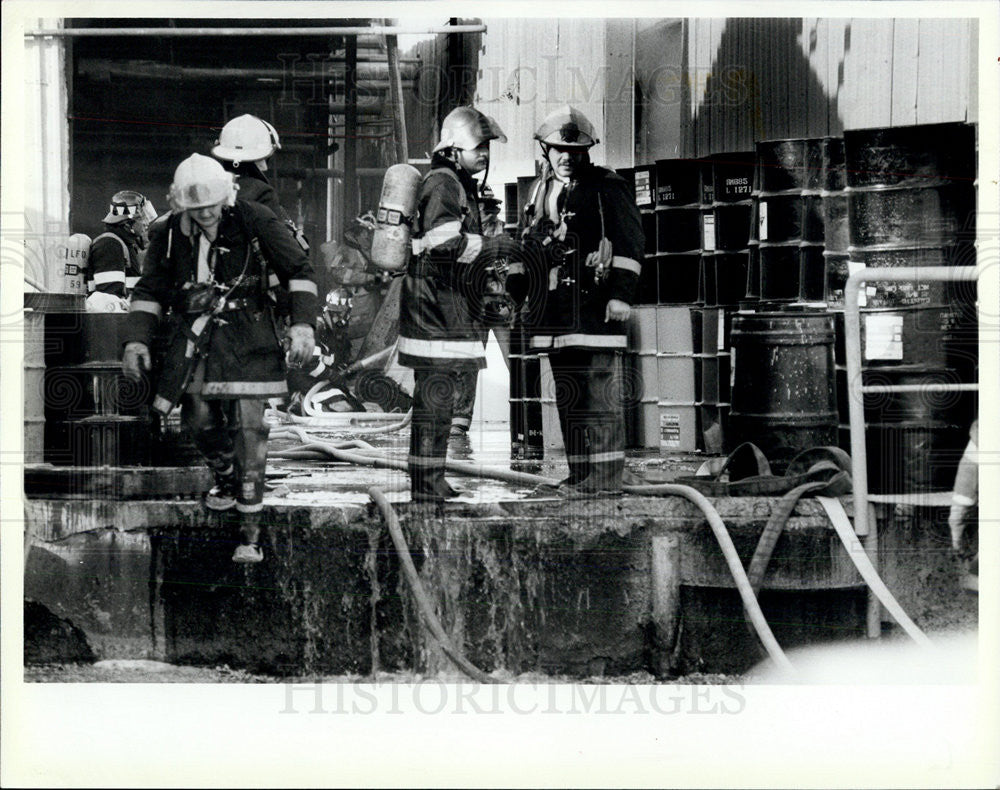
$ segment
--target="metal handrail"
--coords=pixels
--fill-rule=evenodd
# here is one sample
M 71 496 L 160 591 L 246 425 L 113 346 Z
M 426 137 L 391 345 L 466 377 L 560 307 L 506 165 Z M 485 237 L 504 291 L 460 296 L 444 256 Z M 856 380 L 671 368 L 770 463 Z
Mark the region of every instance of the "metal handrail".
M 845 346 L 847 373 L 850 438 L 854 504 L 854 532 L 863 538 L 864 549 L 873 563 L 877 563 L 878 536 L 876 519 L 870 517 L 870 502 L 905 503 L 912 502 L 913 496 L 905 494 L 870 496 L 868 491 L 867 460 L 863 397 L 865 393 L 911 392 L 915 389 L 933 391 L 968 391 L 978 389 L 976 384 L 953 384 L 937 382 L 926 386 L 902 385 L 863 385 L 862 376 L 860 312 L 858 301 L 861 285 L 868 282 L 891 282 L 924 281 L 952 282 L 977 279 L 977 267 L 928 267 L 862 268 L 850 275 L 845 286 Z M 868 606 L 868 636 L 877 636 L 880 629 L 878 606 Z

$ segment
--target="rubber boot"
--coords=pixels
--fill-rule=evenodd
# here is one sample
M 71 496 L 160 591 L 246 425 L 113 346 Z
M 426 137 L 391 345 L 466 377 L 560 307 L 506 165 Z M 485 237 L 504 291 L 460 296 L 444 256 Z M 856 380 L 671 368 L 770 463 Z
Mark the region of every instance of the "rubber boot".
M 240 526 L 241 542 L 234 551 L 231 561 L 241 564 L 254 564 L 263 561 L 263 553 L 260 547 L 260 532 L 262 513 L 261 511 L 246 513 L 241 513 L 241 522 Z

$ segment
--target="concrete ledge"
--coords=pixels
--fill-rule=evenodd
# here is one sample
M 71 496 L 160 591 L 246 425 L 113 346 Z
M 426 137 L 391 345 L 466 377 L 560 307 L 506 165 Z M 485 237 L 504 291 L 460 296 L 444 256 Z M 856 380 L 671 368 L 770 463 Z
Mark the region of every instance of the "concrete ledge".
M 140 658 L 199 664 L 220 664 L 268 673 L 369 673 L 375 668 L 432 672 L 452 669 L 422 626 L 379 512 L 354 496 L 356 501 L 318 506 L 268 504 L 264 512 L 266 561 L 257 566 L 236 566 L 229 560 L 239 532 L 236 514 L 213 514 L 194 501 L 28 499 L 24 514 L 34 545 L 26 565 L 25 594 L 83 629 L 98 658 Z M 419 572 L 450 637 L 482 668 L 588 675 L 646 670 L 665 675 L 687 664 L 704 671 L 741 661 L 729 648 L 749 642 L 742 653 L 753 657 L 753 643 L 737 607 L 734 613 L 691 619 L 709 605 L 681 590 L 692 585 L 727 600 L 736 595 L 720 553 L 698 509 L 682 498 L 626 497 L 606 500 L 459 502 L 437 507 L 405 503 L 396 507 Z M 788 595 L 828 595 L 822 606 L 836 611 L 842 628 L 862 627 L 864 609 L 830 602 L 847 589 L 856 599 L 858 581 L 817 503 L 801 501 L 777 547 L 765 588 L 773 588 L 770 616 L 788 622 Z M 776 501 L 763 497 L 715 500 L 745 564 Z M 798 627 L 784 627 L 785 644 L 808 639 L 800 624 L 812 616 L 798 604 Z

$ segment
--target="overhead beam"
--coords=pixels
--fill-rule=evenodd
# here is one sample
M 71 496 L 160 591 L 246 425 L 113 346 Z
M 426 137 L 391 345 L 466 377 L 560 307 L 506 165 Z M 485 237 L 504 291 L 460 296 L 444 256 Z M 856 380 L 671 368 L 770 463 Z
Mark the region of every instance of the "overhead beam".
M 389 27 L 319 27 L 241 28 L 237 27 L 201 28 L 196 27 L 188 28 L 91 28 L 45 29 L 24 32 L 25 38 L 96 37 L 123 36 L 180 37 L 245 36 L 339 36 L 352 37 L 356 36 L 417 35 L 465 33 L 482 33 L 487 31 L 486 25 L 440 26 L 418 27 L 393 26 Z
M 320 67 L 297 71 L 294 64 L 284 68 L 256 67 L 215 67 L 183 66 L 153 61 L 119 61 L 84 58 L 78 65 L 78 75 L 106 79 L 117 77 L 132 79 L 227 79 L 236 78 L 299 81 L 304 79 L 342 77 L 346 74 L 346 63 L 331 67 L 327 61 L 307 62 L 306 67 Z M 358 64 L 355 74 L 358 82 L 366 81 L 388 83 L 390 70 L 388 62 Z M 406 66 L 400 70 L 404 81 L 412 81 L 418 72 L 417 68 Z

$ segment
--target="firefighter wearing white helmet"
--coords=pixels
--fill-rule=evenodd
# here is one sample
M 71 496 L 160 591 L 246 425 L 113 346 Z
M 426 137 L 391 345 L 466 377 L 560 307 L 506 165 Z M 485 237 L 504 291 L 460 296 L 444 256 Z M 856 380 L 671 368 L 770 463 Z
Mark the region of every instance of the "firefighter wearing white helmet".
M 132 294 L 124 336 L 123 372 L 137 381 L 150 366 L 150 344 L 160 319 L 168 320 L 174 330 L 159 371 L 153 408 L 165 416 L 179 403 L 183 422 L 215 476 L 216 484 L 204 501 L 213 510 L 235 509 L 242 515 L 243 541 L 232 557 L 237 562 L 256 562 L 263 558 L 258 544 L 268 432 L 263 422 L 264 401 L 286 394 L 286 358 L 265 291 L 269 276 L 274 273 L 291 294 L 291 321 L 287 365 L 303 365 L 312 358 L 318 292 L 309 260 L 268 208 L 236 198 L 232 175 L 211 157 L 193 154 L 178 165 L 168 196 L 172 211 L 152 225 L 145 269 Z
M 421 180 L 417 201 L 418 214 L 414 231 L 414 250 L 403 281 L 398 345 L 399 363 L 414 369 L 413 411 L 408 462 L 413 500 L 438 501 L 458 495 L 445 479 L 444 472 L 458 371 L 470 368 L 476 372 L 485 366 L 484 326 L 478 319 L 475 309 L 484 272 L 502 258 L 519 254 L 519 245 L 507 237 L 487 238 L 483 234 L 474 175 L 488 169 L 491 140 L 507 141 L 497 122 L 472 107 L 458 107 L 443 120 L 440 142 L 435 146 L 429 173 Z
M 620 355 L 626 346 L 626 323 L 638 281 L 644 241 L 639 212 L 624 180 L 613 171 L 591 164 L 588 150 L 599 141 L 592 124 L 578 109 L 565 105 L 546 116 L 535 134 L 544 157 L 542 174 L 533 185 L 521 218 L 520 235 L 527 249 L 527 271 L 511 271 L 507 286 L 517 298 L 529 297 L 528 318 L 531 350 L 548 353 L 557 390 L 572 396 L 556 399 L 570 473 L 558 490 L 567 497 L 621 494 L 624 465 L 624 415 L 620 394 Z
M 107 212 L 102 221 L 105 229 L 91 244 L 88 258 L 89 266 L 87 274 L 89 291 L 119 298 L 126 297 L 139 278 L 141 266 L 140 253 L 147 245 L 150 214 L 155 217 L 149 201 L 140 193 L 132 190 L 122 190 L 113 195 Z
M 232 119 L 223 126 L 216 144 L 211 151 L 212 155 L 222 163 L 223 167 L 234 175 L 240 199 L 257 202 L 270 208 L 289 228 L 304 250 L 308 250 L 308 245 L 301 231 L 281 205 L 276 192 L 264 174 L 268 169 L 268 160 L 281 146 L 278 133 L 270 123 L 253 115 L 245 114 Z

